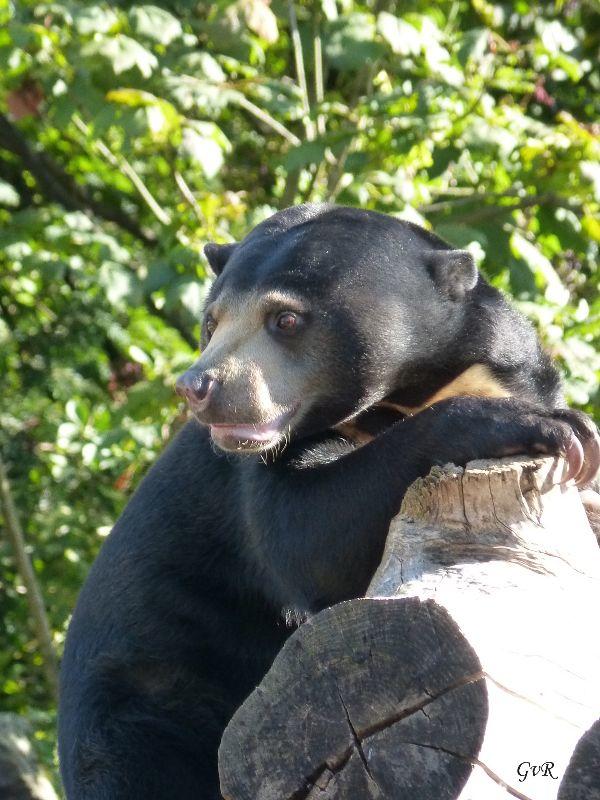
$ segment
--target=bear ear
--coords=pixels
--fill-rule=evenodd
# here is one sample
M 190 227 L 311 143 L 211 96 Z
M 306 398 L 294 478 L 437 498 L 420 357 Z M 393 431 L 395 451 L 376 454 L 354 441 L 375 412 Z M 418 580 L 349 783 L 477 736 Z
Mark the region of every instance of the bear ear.
M 428 270 L 437 287 L 444 293 L 452 299 L 459 299 L 475 287 L 478 277 L 478 272 L 472 256 L 468 251 L 460 250 L 436 250 L 427 252 L 426 258 Z
M 213 271 L 217 276 L 220 275 L 230 257 L 238 246 L 238 243 L 225 244 L 207 243 L 204 248 L 204 253 Z

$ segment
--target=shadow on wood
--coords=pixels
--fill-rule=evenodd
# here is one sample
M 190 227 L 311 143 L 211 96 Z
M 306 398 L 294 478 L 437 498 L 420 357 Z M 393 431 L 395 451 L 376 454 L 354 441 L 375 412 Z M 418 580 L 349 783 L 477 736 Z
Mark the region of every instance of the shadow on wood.
M 600 640 L 592 631 L 600 597 L 600 553 L 576 491 L 556 483 L 565 466 L 559 459 L 520 459 L 438 468 L 410 488 L 391 527 L 384 556 L 365 598 L 341 604 L 317 614 L 290 638 L 265 679 L 234 716 L 223 737 L 219 756 L 222 791 L 226 800 L 494 800 L 511 796 L 535 800 L 556 799 L 562 781 L 560 800 L 581 800 L 574 787 L 594 774 L 590 747 L 583 740 L 566 772 L 577 743 L 600 715 Z

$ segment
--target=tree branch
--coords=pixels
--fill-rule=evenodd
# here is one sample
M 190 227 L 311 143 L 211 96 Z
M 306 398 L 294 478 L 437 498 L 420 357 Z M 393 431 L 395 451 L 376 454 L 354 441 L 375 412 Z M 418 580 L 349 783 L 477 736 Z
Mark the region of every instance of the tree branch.
M 326 194 L 326 202 L 335 202 L 340 189 L 340 183 L 344 173 L 345 164 L 348 157 L 355 149 L 358 141 L 359 135 L 367 126 L 369 119 L 365 114 L 359 117 L 354 134 L 342 151 L 328 176 Z M 360 95 L 361 89 L 364 85 L 367 96 L 371 94 L 373 77 L 376 67 L 377 62 L 373 62 L 364 66 L 361 75 L 357 80 L 357 86 L 353 97 L 348 104 L 350 108 L 356 109 Z
M 203 224 L 205 223 L 204 215 L 192 191 L 180 172 L 176 169 L 173 169 L 173 176 L 178 189 L 182 197 L 194 212 L 198 220 Z
M 151 247 L 156 244 L 156 239 L 152 234 L 142 229 L 137 221 L 133 220 L 120 209 L 95 200 L 87 190 L 76 182 L 62 167 L 50 159 L 46 153 L 34 151 L 17 127 L 13 125 L 5 115 L 0 112 L 0 146 L 11 152 L 19 158 L 23 165 L 34 177 L 41 193 L 49 200 L 58 203 L 71 211 L 82 211 L 89 217 L 95 216 L 114 223 Z
M 566 206 L 572 205 L 567 198 L 560 198 L 558 195 L 551 193 L 539 195 L 529 195 L 512 204 L 500 205 L 486 205 L 471 212 L 453 217 L 451 221 L 463 224 L 468 224 L 479 223 L 486 220 L 493 219 L 504 214 L 517 210 L 529 208 L 535 206 L 558 206 L 562 204 Z
M 324 98 L 323 62 L 322 51 L 322 43 L 320 31 L 320 15 L 317 15 L 314 20 L 313 38 L 314 60 L 315 99 L 318 106 L 323 102 Z M 320 113 L 317 116 L 317 131 L 320 136 L 325 136 L 326 130 L 326 119 L 324 114 Z
M 146 204 L 161 224 L 166 226 L 171 224 L 171 218 L 169 213 L 161 207 L 127 159 L 123 156 L 115 156 L 103 141 L 95 137 L 92 141 L 92 145 L 103 158 L 114 167 L 121 170 L 130 180 Z M 86 136 L 91 138 L 91 134 L 89 126 L 76 114 L 73 117 L 73 121 L 77 128 Z
M 41 590 L 28 553 L 23 532 L 17 514 L 6 469 L 3 461 L 0 456 L 0 505 L 8 538 L 12 548 L 17 568 L 26 590 L 26 595 L 40 650 L 42 655 L 45 674 L 51 691 L 54 697 L 58 697 L 58 663 L 53 643 L 51 630 Z
M 288 12 L 292 42 L 293 46 L 297 78 L 299 87 L 301 91 L 304 116 L 304 123 L 307 140 L 312 141 L 315 137 L 315 130 L 313 122 L 310 116 L 310 105 L 303 54 L 302 45 L 298 27 L 297 18 L 293 0 L 288 0 Z
M 291 131 L 269 114 L 244 96 L 240 94 L 235 100 L 240 106 L 283 137 L 292 145 L 297 146 L 301 144 L 301 140 Z

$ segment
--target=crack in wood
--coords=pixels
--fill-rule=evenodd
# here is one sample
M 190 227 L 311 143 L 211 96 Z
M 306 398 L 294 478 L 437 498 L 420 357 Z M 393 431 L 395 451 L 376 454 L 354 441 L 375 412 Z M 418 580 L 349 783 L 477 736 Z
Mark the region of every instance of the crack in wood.
M 380 788 L 371 772 L 366 756 L 362 747 L 362 743 L 353 724 L 347 707 L 336 681 L 336 686 L 339 698 L 345 713 L 347 723 L 354 741 L 354 745 L 363 765 L 364 769 L 368 776 L 375 784 L 380 791 Z
M 437 745 L 432 745 L 419 742 L 407 742 L 403 743 L 415 746 L 442 752 L 446 754 L 479 767 L 484 771 L 486 775 L 512 796 L 520 800 L 533 800 L 530 796 L 524 794 L 507 783 L 484 763 L 475 757 L 467 756 Z
M 460 499 L 464 520 L 465 528 L 465 533 L 472 534 L 473 530 L 470 522 L 468 518 L 466 510 L 466 506 L 464 494 L 464 483 L 465 473 L 463 468 L 461 473 L 458 477 L 458 483 Z
M 327 771 L 331 771 L 331 778 L 342 771 L 349 761 L 354 751 L 357 751 L 369 776 L 378 788 L 380 788 L 370 772 L 362 746 L 363 742 L 370 737 L 387 729 L 411 715 L 420 711 L 443 696 L 451 692 L 484 679 L 486 675 L 481 671 L 464 676 L 438 692 L 432 693 L 422 686 L 422 691 L 428 698 L 388 716 L 378 722 L 359 730 L 354 727 L 347 708 L 336 682 L 336 686 L 341 704 L 345 713 L 353 740 L 352 745 L 344 749 L 341 753 L 329 757 L 312 772 L 302 787 L 289 796 L 287 800 L 307 800 L 314 788 L 322 789 L 318 782 Z

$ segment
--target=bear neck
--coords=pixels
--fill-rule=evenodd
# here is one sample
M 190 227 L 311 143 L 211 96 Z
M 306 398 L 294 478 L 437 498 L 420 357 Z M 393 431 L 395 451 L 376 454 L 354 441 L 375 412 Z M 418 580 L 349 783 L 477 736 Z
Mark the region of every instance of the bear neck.
M 433 355 L 421 357 L 412 364 L 404 365 L 398 374 L 394 389 L 383 401 L 405 413 L 415 413 L 430 404 L 446 397 L 462 395 L 497 397 L 516 395 L 535 403 L 560 404 L 562 397 L 559 376 L 549 357 L 542 350 L 532 325 L 518 312 L 506 303 L 501 293 L 482 280 L 460 310 L 459 321 L 455 326 L 448 326 L 448 337 L 428 350 Z

